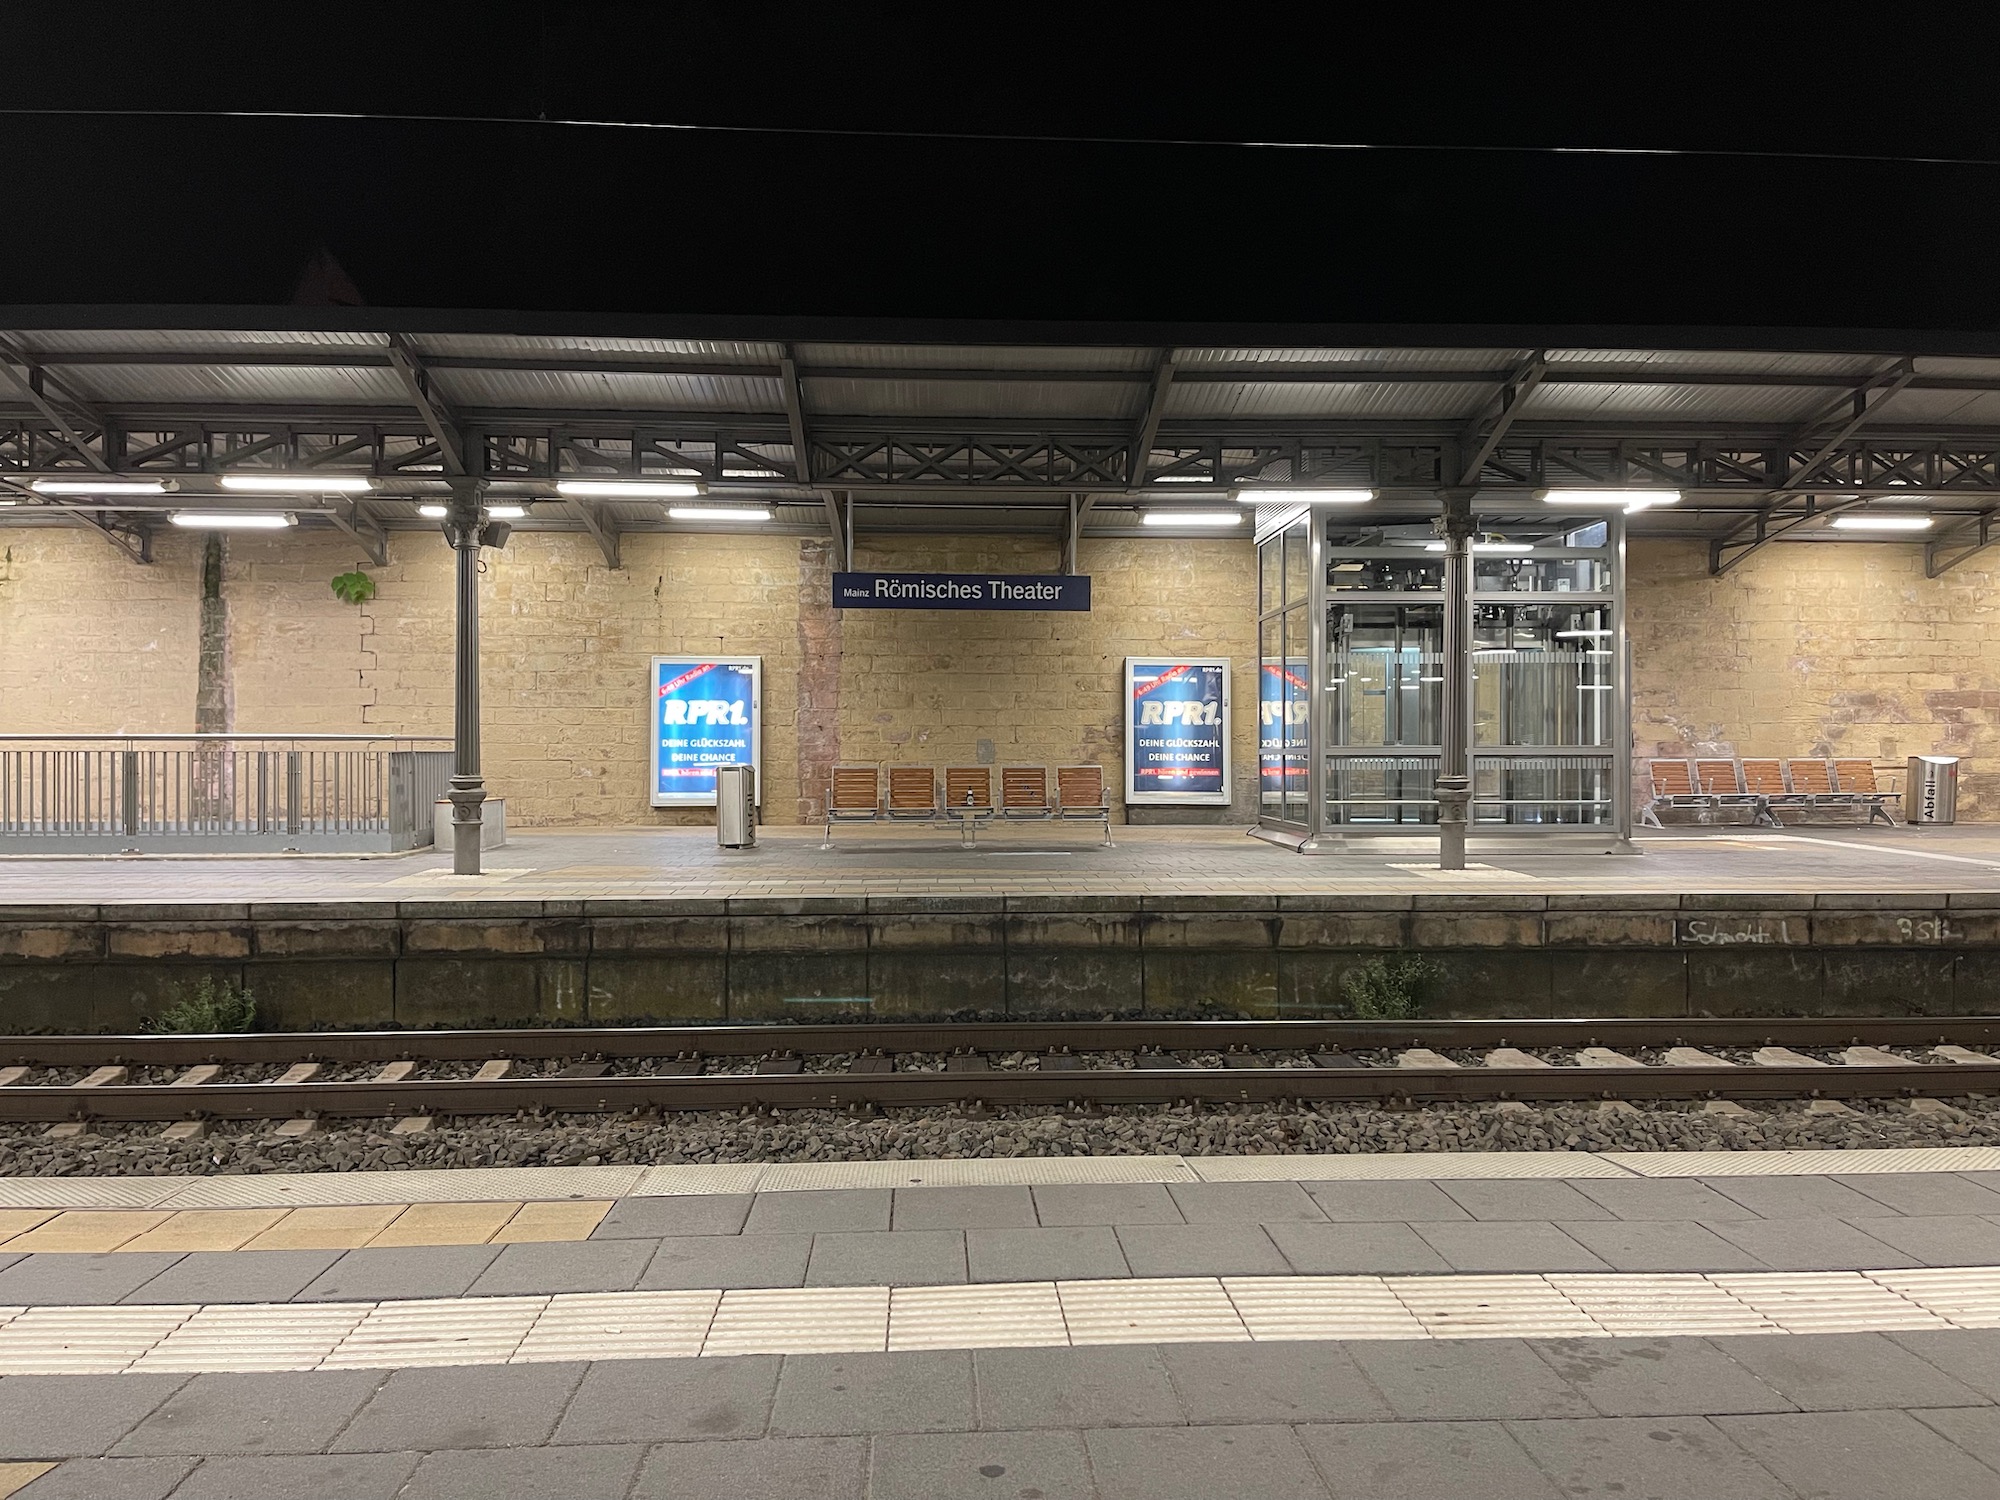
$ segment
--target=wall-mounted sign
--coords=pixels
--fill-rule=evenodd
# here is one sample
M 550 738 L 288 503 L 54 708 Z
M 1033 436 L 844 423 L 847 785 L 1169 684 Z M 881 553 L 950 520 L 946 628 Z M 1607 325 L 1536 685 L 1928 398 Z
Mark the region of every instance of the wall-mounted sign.
M 1091 581 L 1089 576 L 850 572 L 834 574 L 832 602 L 836 608 L 1089 611 L 1091 606 Z
M 651 662 L 651 806 L 716 804 L 716 766 L 747 763 L 757 768 L 757 796 L 762 802 L 760 715 L 761 657 L 700 657 L 658 657 Z
M 1230 803 L 1229 662 L 1219 658 L 1166 661 L 1132 657 L 1126 658 L 1125 802 L 1224 805 Z

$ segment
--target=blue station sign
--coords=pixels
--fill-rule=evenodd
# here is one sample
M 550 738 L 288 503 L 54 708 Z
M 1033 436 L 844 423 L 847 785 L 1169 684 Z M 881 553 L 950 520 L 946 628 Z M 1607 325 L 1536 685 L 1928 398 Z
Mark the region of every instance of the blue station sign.
M 652 806 L 715 805 L 717 766 L 746 763 L 758 768 L 757 797 L 762 802 L 761 751 L 759 725 L 761 657 L 664 657 L 654 657 L 651 664 L 652 785 L 650 801 Z
M 835 608 L 1087 611 L 1091 609 L 1091 580 L 1088 576 L 873 572 L 839 572 L 834 575 L 832 602 Z

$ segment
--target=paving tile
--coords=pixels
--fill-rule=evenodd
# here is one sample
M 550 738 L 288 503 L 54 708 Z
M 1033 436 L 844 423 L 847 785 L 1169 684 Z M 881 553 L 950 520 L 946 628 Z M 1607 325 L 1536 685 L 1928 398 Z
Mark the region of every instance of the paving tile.
M 1349 1353 L 1397 1414 L 1407 1420 L 1592 1416 L 1593 1408 L 1522 1340 L 1497 1338 L 1418 1341 L 1357 1341 L 1347 1346 Z
M 973 1353 L 979 1427 L 989 1430 L 1139 1426 L 1159 1427 L 1181 1423 L 1184 1417 L 1170 1377 L 1158 1350 L 1147 1346 L 1110 1346 L 1106 1347 L 979 1350 Z
M 1470 1179 L 1441 1181 L 1437 1186 L 1476 1219 L 1486 1221 L 1552 1221 L 1610 1219 L 1612 1212 L 1561 1180 L 1490 1180 Z
M 488 1242 L 495 1244 L 537 1243 L 584 1240 L 590 1238 L 613 1206 L 613 1200 L 576 1200 L 572 1201 L 525 1203 Z
M 1414 1222 L 1470 1219 L 1471 1215 L 1431 1181 L 1333 1181 L 1300 1183 L 1330 1220 L 1341 1222 Z
M 891 1292 L 888 1287 L 755 1288 L 724 1291 L 703 1343 L 702 1358 L 728 1354 L 875 1351 L 886 1350 Z
M 37 1480 L 33 1492 L 24 1494 L 24 1500 L 164 1500 L 196 1464 L 192 1458 L 98 1458 L 69 1460 Z M 4 1479 L 4 1466 L 0 1466 L 0 1496 L 9 1495 Z
M 1987 1398 L 1879 1332 L 1799 1335 L 1750 1335 L 1718 1340 L 1715 1347 L 1803 1411 L 1829 1411 L 1921 1406 L 1983 1405 Z
M 982 1186 L 974 1187 L 914 1187 L 895 1190 L 892 1225 L 895 1230 L 994 1228 L 1030 1228 L 1038 1225 L 1032 1193 L 1027 1186 Z
M 1553 1224 L 1485 1222 L 1477 1223 L 1420 1223 L 1412 1228 L 1457 1271 L 1491 1273 L 1607 1270 L 1607 1264 Z
M 880 1231 L 815 1234 L 805 1282 L 808 1286 L 871 1285 L 910 1286 L 962 1283 L 967 1280 L 965 1236 L 961 1230 L 907 1230 L 898 1232 Z
M 1435 1500 L 1469 1494 L 1464 1488 L 1468 1475 L 1477 1475 L 1476 1500 L 1559 1500 L 1558 1492 L 1500 1422 L 1427 1422 L 1423 1423 L 1359 1423 L 1330 1426 L 1301 1426 L 1296 1432 L 1336 1500 Z
M 1713 1424 L 1798 1494 L 1821 1500 L 1990 1500 L 2000 1491 L 2000 1476 L 1904 1411 L 1864 1411 L 1716 1417 Z
M 551 1440 L 557 1444 L 613 1444 L 756 1437 L 764 1433 L 782 1362 L 776 1354 L 684 1360 L 611 1360 L 592 1363 Z
M 113 1211 L 75 1210 L 62 1212 L 37 1227 L 10 1237 L 8 1250 L 18 1252 L 102 1253 L 111 1251 L 167 1221 L 173 1215 L 162 1211 L 117 1210 Z
M 966 1229 L 968 1274 L 972 1281 L 1057 1281 L 1123 1277 L 1132 1274 L 1114 1229 L 1108 1227 L 1083 1226 L 1059 1228 L 1013 1229 Z
M 0 1463 L 0 1500 L 10 1497 L 24 1489 L 28 1484 L 45 1476 L 57 1466 L 53 1463 L 44 1461 Z
M 584 1365 L 551 1363 L 394 1370 L 331 1446 L 337 1452 L 380 1452 L 530 1446 L 546 1442 L 584 1373 Z
M 1795 1219 L 1854 1218 L 1895 1213 L 1894 1209 L 1832 1178 L 1807 1175 L 1770 1175 L 1701 1179 L 1706 1186 L 1766 1219 Z
M 1721 1238 L 1708 1226 L 1692 1222 L 1631 1220 L 1565 1222 L 1555 1226 L 1615 1270 L 1625 1272 L 1756 1271 L 1766 1269 L 1763 1263 L 1744 1249 Z
M 590 1236 L 595 1239 L 620 1238 L 658 1238 L 700 1235 L 734 1235 L 741 1232 L 752 1203 L 751 1193 L 720 1195 L 698 1195 L 624 1198 L 616 1201 Z
M 642 1241 L 574 1241 L 557 1243 L 508 1244 L 470 1286 L 469 1296 L 506 1296 L 623 1291 L 633 1289 L 655 1254 L 655 1245 Z
M 1833 1180 L 1880 1203 L 1896 1213 L 1911 1215 L 1951 1215 L 2000 1214 L 2000 1193 L 1958 1174 L 1943 1172 L 1837 1174 Z
M 2000 1401 L 2000 1329 L 1990 1329 L 1936 1331 L 1923 1330 L 1888 1333 L 1884 1336 L 1990 1400 Z
M 0 1379 L 0 1460 L 56 1459 L 101 1456 L 185 1383 L 185 1375 L 122 1374 L 15 1377 Z
M 2000 1266 L 2000 1221 L 1973 1216 L 1938 1215 L 1902 1218 L 1871 1218 L 1857 1221 L 1854 1227 L 1900 1252 L 1930 1266 Z
M 1159 1349 L 1189 1422 L 1198 1424 L 1254 1424 L 1386 1419 L 1393 1414 L 1338 1342 L 1306 1342 L 1169 1344 Z
M 117 1247 L 124 1252 L 155 1251 L 200 1251 L 223 1252 L 236 1250 L 283 1218 L 286 1210 L 278 1209 L 194 1210 L 173 1213 L 165 1222 Z
M 4 1248 L 6 1241 L 10 1238 L 24 1233 L 56 1217 L 57 1209 L 0 1209 L 0 1248 Z
M 1627 1417 L 1783 1411 L 1795 1409 L 1792 1403 L 1725 1354 L 1733 1339 L 1714 1345 L 1699 1338 L 1535 1340 L 1530 1344 L 1562 1379 L 1579 1392 L 1597 1412 L 1608 1417 Z
M 110 1451 L 118 1456 L 172 1456 L 236 1454 L 295 1454 L 321 1451 L 384 1381 L 380 1370 L 301 1373 L 205 1374 L 195 1376 Z
M 1508 1423 L 1509 1432 L 1569 1497 L 1646 1497 L 1650 1500 L 1772 1500 L 1772 1475 L 1701 1416 L 1655 1416 L 1564 1421 L 1519 1421 Z
M 812 1247 L 811 1234 L 754 1236 L 708 1235 L 669 1238 L 659 1241 L 654 1255 L 638 1282 L 639 1289 L 802 1287 Z
M 1303 1222 L 1325 1223 L 1326 1217 L 1315 1200 L 1294 1182 L 1203 1182 L 1167 1184 L 1167 1191 L 1188 1224 L 1246 1225 Z
M 122 1301 L 182 1258 L 176 1253 L 141 1253 L 125 1255 L 112 1252 L 97 1254 L 32 1254 L 0 1270 L 0 1305 L 33 1306 L 101 1305 Z
M 122 1299 L 129 1304 L 283 1303 L 291 1300 L 340 1259 L 341 1251 L 192 1252 L 183 1256 Z
M 892 1193 L 887 1189 L 837 1189 L 789 1191 L 756 1194 L 743 1230 L 744 1234 L 887 1230 L 891 1227 Z
M 1039 1222 L 1043 1227 L 1110 1226 L 1133 1224 L 1180 1224 L 1185 1221 L 1163 1184 L 1151 1183 L 1037 1185 L 1032 1190 Z
M 1760 1220 L 1715 1221 L 1708 1226 L 1713 1232 L 1743 1249 L 1773 1270 L 1872 1270 L 1915 1266 L 1920 1262 L 1852 1224 L 1826 1217 L 1801 1217 Z
M 1027 1432 L 1019 1433 L 977 1432 L 969 1433 L 884 1435 L 873 1443 L 868 1494 L 871 1500 L 932 1500 L 969 1495 L 988 1496 L 1000 1500 L 1031 1494 L 1041 1500 L 1095 1500 L 1096 1494 L 1082 1440 L 1074 1433 Z
M 1450 1271 L 1448 1263 L 1406 1223 L 1342 1223 L 1336 1224 L 1271 1224 L 1264 1230 L 1295 1272 L 1305 1275 L 1382 1274 L 1418 1274 Z
M 367 1243 L 372 1247 L 449 1246 L 485 1244 L 524 1205 L 519 1202 L 444 1202 L 411 1204 Z
M 970 1349 L 990 1347 L 1066 1346 L 1071 1342 L 1063 1305 L 1054 1283 L 988 1283 L 942 1286 L 898 1286 L 891 1292 L 887 1347 L 890 1352 L 923 1349 Z
M 1698 1220 L 1757 1217 L 1751 1210 L 1698 1181 L 1680 1178 L 1590 1178 L 1569 1180 L 1568 1185 L 1623 1220 Z
M 751 1500 L 861 1500 L 865 1481 L 869 1442 L 859 1437 L 815 1438 L 675 1443 L 651 1449 L 632 1492 L 632 1500 Z
M 328 1270 L 306 1287 L 295 1300 L 381 1301 L 460 1297 L 465 1294 L 472 1284 L 502 1252 L 496 1247 L 474 1245 L 359 1249 L 346 1252 Z
M 392 1500 L 417 1463 L 416 1453 L 357 1453 L 320 1456 L 261 1457 L 221 1457 L 205 1460 L 173 1494 L 173 1500 Z
M 274 1226 L 247 1243 L 247 1249 L 354 1249 L 365 1245 L 392 1222 L 403 1209 L 396 1205 L 368 1205 L 362 1206 L 305 1207 L 292 1210 Z
M 398 1500 L 545 1500 L 624 1500 L 647 1450 L 640 1445 L 482 1450 L 426 1454 L 398 1496 Z
M 1298 1437 L 1283 1426 L 1221 1426 L 1140 1431 L 1093 1431 L 1083 1435 L 1102 1500 L 1212 1500 L 1221 1495 L 1254 1495 L 1260 1500 L 1326 1500 L 1328 1493 Z
M 1243 1275 L 1287 1275 L 1291 1268 L 1261 1225 L 1190 1225 L 1120 1225 L 1115 1232 L 1133 1275 L 1144 1277 Z
M 893 1354 L 786 1355 L 769 1421 L 772 1436 L 825 1436 L 895 1432 L 967 1431 L 976 1426 L 972 1381 L 972 1355 L 966 1351 L 924 1351 Z

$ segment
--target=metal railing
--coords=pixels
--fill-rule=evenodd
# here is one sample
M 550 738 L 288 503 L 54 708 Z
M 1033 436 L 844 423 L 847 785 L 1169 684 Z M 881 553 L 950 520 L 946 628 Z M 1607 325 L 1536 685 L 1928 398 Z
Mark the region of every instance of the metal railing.
M 181 734 L 135 735 L 0 735 L 0 847 L 30 845 L 43 851 L 125 849 L 242 851 L 263 849 L 335 852 L 399 851 L 433 843 L 434 805 L 447 791 L 452 759 L 449 738 L 320 734 L 288 735 Z

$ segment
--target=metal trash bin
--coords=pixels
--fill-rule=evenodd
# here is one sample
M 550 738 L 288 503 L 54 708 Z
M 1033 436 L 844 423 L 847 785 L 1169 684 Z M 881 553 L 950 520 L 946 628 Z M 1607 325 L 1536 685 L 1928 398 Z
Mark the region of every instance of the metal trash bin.
M 729 848 L 750 848 L 756 845 L 755 768 L 747 763 L 719 766 L 716 771 L 717 815 L 718 846 Z
M 1907 824 L 1951 824 L 1955 822 L 1957 783 L 1961 757 L 1941 755 L 1918 755 L 1909 757 L 1904 795 L 1904 819 Z

